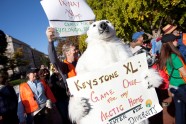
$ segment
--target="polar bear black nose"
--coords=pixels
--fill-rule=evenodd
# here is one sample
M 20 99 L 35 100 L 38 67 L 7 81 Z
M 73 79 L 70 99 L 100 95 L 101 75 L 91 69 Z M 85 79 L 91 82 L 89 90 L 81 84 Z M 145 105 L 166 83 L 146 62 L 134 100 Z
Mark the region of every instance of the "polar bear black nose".
M 107 29 L 108 25 L 106 22 L 101 22 L 100 24 L 100 28 L 103 30 Z
M 109 25 L 105 22 L 100 22 L 98 29 L 100 34 L 105 33 L 103 32 L 108 33 L 109 31 Z

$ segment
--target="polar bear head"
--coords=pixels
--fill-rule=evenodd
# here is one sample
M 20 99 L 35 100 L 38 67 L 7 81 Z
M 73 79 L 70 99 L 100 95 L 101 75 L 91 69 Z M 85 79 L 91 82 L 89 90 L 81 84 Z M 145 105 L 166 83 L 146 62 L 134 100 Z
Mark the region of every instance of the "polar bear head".
M 88 31 L 87 32 L 88 37 L 87 40 L 92 39 L 96 40 L 97 39 L 102 40 L 106 40 L 106 41 L 115 36 L 116 36 L 116 32 L 113 25 L 107 20 L 99 20 L 101 21 L 97 21 L 91 24 Z

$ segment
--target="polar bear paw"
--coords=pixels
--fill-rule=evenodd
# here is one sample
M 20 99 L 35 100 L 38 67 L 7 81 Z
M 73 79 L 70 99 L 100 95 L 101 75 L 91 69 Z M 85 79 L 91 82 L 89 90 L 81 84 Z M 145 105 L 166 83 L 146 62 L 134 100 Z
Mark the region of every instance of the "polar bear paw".
M 144 120 L 138 124 L 149 124 L 149 122 L 147 118 L 146 120 Z
M 90 104 L 88 99 L 81 97 L 71 97 L 69 103 L 68 110 L 69 108 L 69 117 L 72 122 L 78 122 L 80 121 L 82 117 L 84 117 L 89 114 L 89 113 L 92 108 L 91 109 L 91 104 Z
M 152 87 L 156 88 L 154 87 L 158 88 L 162 83 L 162 79 L 158 72 L 154 69 L 148 69 L 147 73 L 146 74 L 145 80 L 147 83 L 146 87 L 148 88 L 146 89 L 150 89 Z

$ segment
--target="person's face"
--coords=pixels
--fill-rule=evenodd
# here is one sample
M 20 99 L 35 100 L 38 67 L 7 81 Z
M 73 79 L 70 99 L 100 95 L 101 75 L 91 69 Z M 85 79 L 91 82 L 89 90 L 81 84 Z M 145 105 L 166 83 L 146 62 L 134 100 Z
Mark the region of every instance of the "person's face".
M 32 81 L 36 80 L 36 73 L 29 73 L 28 76 L 29 80 Z
M 175 30 L 171 33 L 174 34 L 175 36 L 179 36 L 179 31 L 177 30 Z
M 74 59 L 75 58 L 76 50 L 75 46 L 70 46 L 69 51 L 66 52 L 67 58 Z
M 137 40 L 138 45 L 142 45 L 143 43 L 143 36 L 141 35 Z
M 176 48 L 178 45 L 178 40 L 176 39 L 173 41 L 173 44 Z
M 41 65 L 41 69 L 44 69 L 45 68 L 44 65 Z

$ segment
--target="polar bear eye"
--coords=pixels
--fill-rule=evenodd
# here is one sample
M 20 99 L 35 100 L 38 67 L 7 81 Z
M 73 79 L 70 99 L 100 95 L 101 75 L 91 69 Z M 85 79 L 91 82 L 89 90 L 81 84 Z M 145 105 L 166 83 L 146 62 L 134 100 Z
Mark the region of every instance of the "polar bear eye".
M 92 26 L 95 27 L 97 25 L 95 24 Z
M 109 23 L 109 21 L 106 21 L 106 23 Z

